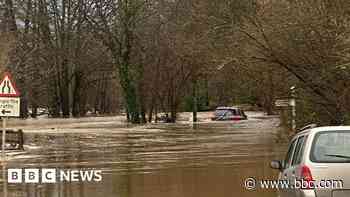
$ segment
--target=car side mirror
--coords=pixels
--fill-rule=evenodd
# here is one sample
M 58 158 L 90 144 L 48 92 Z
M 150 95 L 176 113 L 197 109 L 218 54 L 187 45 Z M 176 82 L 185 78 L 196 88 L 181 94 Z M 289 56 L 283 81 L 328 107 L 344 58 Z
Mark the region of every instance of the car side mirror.
M 275 160 L 273 161 L 271 161 L 270 166 L 273 170 L 274 169 L 282 171 L 284 167 L 283 168 L 283 163 L 281 161 Z

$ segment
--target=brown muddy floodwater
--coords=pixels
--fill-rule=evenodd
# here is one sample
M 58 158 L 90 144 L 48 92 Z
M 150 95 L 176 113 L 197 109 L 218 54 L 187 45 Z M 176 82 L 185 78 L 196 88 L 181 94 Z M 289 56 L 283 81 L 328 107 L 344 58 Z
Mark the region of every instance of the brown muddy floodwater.
M 134 127 L 119 123 L 112 118 L 108 118 L 64 120 L 54 122 L 47 120 L 33 120 L 12 123 L 12 126 L 24 128 L 25 132 L 25 152 L 8 154 L 8 160 L 5 168 L 24 168 L 91 169 L 102 170 L 102 182 L 75 182 L 71 183 L 63 182 L 52 184 L 7 184 L 1 183 L 1 196 L 18 197 L 152 197 L 276 197 L 275 190 L 266 190 L 248 191 L 243 188 L 243 181 L 250 176 L 259 179 L 276 179 L 276 172 L 269 168 L 269 162 L 273 159 L 280 159 L 285 151 L 285 143 L 279 142 L 278 125 L 278 119 L 271 117 L 266 117 L 261 113 L 251 112 L 249 120 L 237 122 L 213 122 L 208 120 L 208 114 L 201 114 L 201 122 L 194 128 L 185 119 L 176 124 L 156 124 Z

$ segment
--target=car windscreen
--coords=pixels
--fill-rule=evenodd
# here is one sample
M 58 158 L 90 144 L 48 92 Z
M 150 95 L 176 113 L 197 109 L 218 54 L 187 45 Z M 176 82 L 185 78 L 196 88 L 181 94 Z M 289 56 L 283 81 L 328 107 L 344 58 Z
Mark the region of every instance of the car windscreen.
M 313 144 L 311 149 L 310 160 L 317 163 L 350 163 L 350 131 L 327 131 L 321 132 L 316 134 L 314 139 Z

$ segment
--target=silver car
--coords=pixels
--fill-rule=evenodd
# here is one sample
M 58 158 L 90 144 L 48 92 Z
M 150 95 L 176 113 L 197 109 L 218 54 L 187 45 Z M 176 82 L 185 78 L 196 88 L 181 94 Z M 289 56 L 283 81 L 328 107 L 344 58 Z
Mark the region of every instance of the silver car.
M 298 133 L 292 140 L 284 161 L 271 161 L 271 167 L 280 170 L 279 177 L 279 189 L 278 193 L 279 197 L 350 197 L 350 126 L 322 127 L 309 126 Z

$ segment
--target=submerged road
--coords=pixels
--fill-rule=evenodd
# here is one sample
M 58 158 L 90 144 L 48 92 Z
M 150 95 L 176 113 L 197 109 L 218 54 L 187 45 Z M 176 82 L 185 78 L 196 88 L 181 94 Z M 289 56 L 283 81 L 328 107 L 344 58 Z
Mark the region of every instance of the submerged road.
M 252 197 L 276 197 L 275 190 L 263 190 L 247 191 L 243 186 L 244 180 L 249 177 L 254 177 L 258 179 L 275 179 L 277 173 L 269 168 L 269 162 L 273 159 L 281 159 L 286 149 L 286 144 L 281 142 L 278 126 L 279 122 L 276 117 L 268 117 L 258 112 L 248 112 L 249 120 L 243 121 L 221 122 L 213 122 L 209 120 L 210 113 L 199 113 L 200 122 L 193 127 L 188 121 L 189 113 L 181 114 L 179 124 L 151 124 L 143 126 L 134 126 L 123 123 L 121 117 L 74 119 L 65 120 L 54 119 L 15 121 L 10 122 L 11 126 L 25 129 L 25 151 L 9 154 L 5 169 L 18 168 L 26 169 L 33 168 L 51 168 L 69 170 L 79 169 L 102 170 L 102 182 L 90 182 L 86 181 L 26 184 L 0 184 L 0 195 L 27 197 L 94 197 L 98 196 L 109 197 Z

